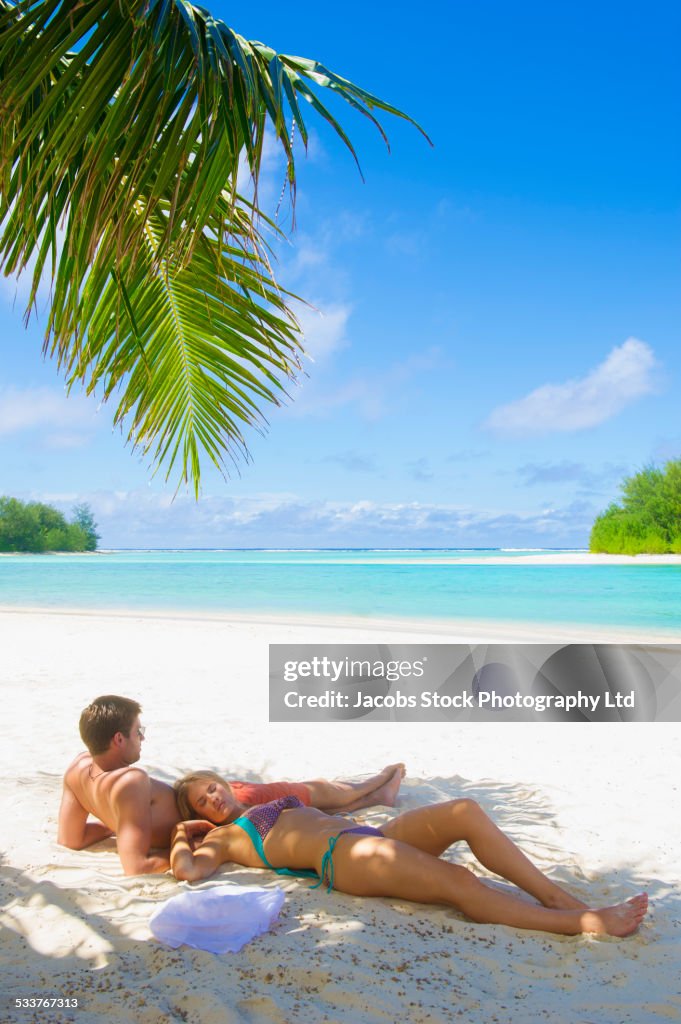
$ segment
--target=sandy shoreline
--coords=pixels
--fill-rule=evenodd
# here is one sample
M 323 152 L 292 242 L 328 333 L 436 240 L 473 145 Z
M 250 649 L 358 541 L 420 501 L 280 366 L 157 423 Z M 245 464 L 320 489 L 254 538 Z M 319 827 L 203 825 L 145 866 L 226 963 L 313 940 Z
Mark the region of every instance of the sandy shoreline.
M 488 624 L 471 624 L 478 634 L 428 632 L 419 624 L 270 618 L 50 612 L 0 611 L 2 721 L 0 810 L 5 824 L 1 870 L 0 953 L 6 999 L 39 994 L 78 996 L 82 1008 L 52 1020 L 135 1022 L 179 1021 L 234 1022 L 448 1022 L 454 1020 L 647 1022 L 681 1018 L 678 959 L 681 912 L 678 827 L 681 725 L 337 723 L 314 726 L 267 723 L 267 656 L 271 642 L 433 642 L 511 639 Z M 594 902 L 611 902 L 646 887 L 654 900 L 651 918 L 638 935 L 626 941 L 571 939 L 471 924 L 453 911 L 307 891 L 305 884 L 243 869 L 224 872 L 219 879 L 284 887 L 288 897 L 276 928 L 232 956 L 166 949 L 149 937 L 148 918 L 156 905 L 179 890 L 170 877 L 124 878 L 110 842 L 93 851 L 69 852 L 54 843 L 61 771 L 79 747 L 76 725 L 81 706 L 104 691 L 136 696 L 143 705 L 148 735 L 141 764 L 168 781 L 189 767 L 207 767 L 254 780 L 365 775 L 398 758 L 408 762 L 402 809 L 461 795 L 474 796 L 547 872 Z M 13 1009 L 2 1020 L 49 1019 Z M 393 812 L 379 807 L 363 818 L 376 824 Z M 542 639 L 531 627 L 524 636 L 515 629 L 516 640 Z M 457 850 L 452 859 L 473 863 Z
M 595 554 L 586 552 L 574 553 L 547 553 L 510 556 L 505 557 L 501 555 L 484 559 L 470 560 L 461 560 L 461 564 L 501 564 L 587 566 L 607 565 L 648 566 L 660 565 L 681 566 L 681 555 L 669 554 L 654 555 L 650 554 L 643 554 L 631 556 L 625 555 Z
M 453 558 L 435 557 L 426 551 L 412 552 L 412 557 L 400 557 L 400 553 L 387 550 L 383 553 L 378 549 L 371 549 L 371 564 L 410 565 L 419 564 L 494 565 L 550 565 L 583 566 L 609 565 L 648 566 L 660 565 L 681 566 L 681 554 L 657 554 L 617 555 L 594 553 L 583 551 L 574 552 L 550 551 L 523 554 L 510 551 L 484 557 L 475 555 Z M 45 552 L 38 554 L 15 552 L 0 552 L 0 558 L 31 557 L 104 557 L 121 554 L 154 553 L 154 549 L 126 550 L 111 549 L 92 552 Z M 355 560 L 349 555 L 343 559 L 342 564 L 364 564 L 369 560 L 358 552 Z M 326 551 L 321 549 L 312 553 L 319 555 L 319 561 L 323 562 Z M 328 558 L 328 564 L 338 564 L 336 559 Z M 199 553 L 211 553 L 211 549 L 200 549 Z M 230 553 L 240 549 L 223 549 Z M 157 553 L 166 553 L 164 548 Z M 287 550 L 282 553 L 292 553 Z
M 681 642 L 681 635 L 675 630 L 646 630 L 625 626 L 590 625 L 574 623 L 546 623 L 492 620 L 391 618 L 300 613 L 274 614 L 221 611 L 210 612 L 181 609 L 174 611 L 159 609 L 108 609 L 60 608 L 7 606 L 0 604 L 0 616 L 52 616 L 72 618 L 175 622 L 209 623 L 270 628 L 294 628 L 305 632 L 309 638 L 300 642 L 323 642 L 329 631 L 337 633 L 336 642 L 375 642 L 378 636 L 388 638 L 385 642 L 404 643 L 412 641 L 450 643 L 480 642 L 541 643 L 546 642 L 583 643 L 602 643 L 673 644 Z

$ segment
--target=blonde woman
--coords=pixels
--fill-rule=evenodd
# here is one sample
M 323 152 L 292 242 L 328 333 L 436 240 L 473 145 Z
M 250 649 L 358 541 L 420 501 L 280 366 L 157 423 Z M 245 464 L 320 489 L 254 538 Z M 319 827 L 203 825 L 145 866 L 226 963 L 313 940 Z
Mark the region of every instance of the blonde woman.
M 333 816 L 304 805 L 293 795 L 248 809 L 230 797 L 221 809 L 224 824 L 216 829 L 210 821 L 181 822 L 174 828 L 170 861 L 176 878 L 193 882 L 211 876 L 226 861 L 252 868 L 267 868 L 281 874 L 315 877 L 319 886 L 358 896 L 383 896 L 429 904 L 448 904 L 476 921 L 571 935 L 585 932 L 623 937 L 635 931 L 647 912 L 647 894 L 640 894 L 627 901 L 607 908 L 592 909 L 550 880 L 501 832 L 476 802 L 463 798 L 407 812 L 378 829 L 353 823 L 349 818 Z M 538 904 L 488 887 L 466 868 L 441 860 L 440 855 L 452 844 L 463 839 L 484 866 L 530 894 Z M 177 794 L 193 808 L 201 805 L 211 781 L 190 776 L 178 783 Z

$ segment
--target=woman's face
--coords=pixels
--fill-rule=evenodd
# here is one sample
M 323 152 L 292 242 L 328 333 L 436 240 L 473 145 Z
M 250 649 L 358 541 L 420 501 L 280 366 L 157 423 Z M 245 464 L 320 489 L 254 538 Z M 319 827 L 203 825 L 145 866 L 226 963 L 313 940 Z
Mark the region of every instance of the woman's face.
M 215 780 L 209 779 L 195 780 L 188 786 L 187 795 L 190 805 L 196 814 L 216 824 L 221 824 L 231 818 L 237 807 L 237 802 L 230 788 Z

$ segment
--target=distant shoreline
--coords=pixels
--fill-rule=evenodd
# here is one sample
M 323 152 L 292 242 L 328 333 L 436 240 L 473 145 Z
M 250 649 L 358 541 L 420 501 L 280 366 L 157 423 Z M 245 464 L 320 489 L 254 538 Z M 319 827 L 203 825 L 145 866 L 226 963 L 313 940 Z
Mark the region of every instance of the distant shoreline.
M 0 558 L 29 557 L 57 557 L 62 558 L 102 556 L 124 554 L 217 553 L 310 554 L 322 556 L 343 553 L 360 557 L 363 553 L 386 557 L 374 559 L 376 564 L 391 565 L 409 564 L 470 565 L 540 565 L 585 566 L 611 565 L 642 566 L 681 566 L 681 555 L 667 554 L 611 555 L 561 549 L 431 548 L 251 548 L 131 548 L 127 549 L 103 549 L 87 552 L 0 552 Z M 463 557 L 440 558 L 430 557 L 437 552 L 445 553 L 449 551 L 461 553 Z M 474 553 L 483 551 L 496 553 L 482 557 Z M 399 558 L 408 553 L 420 558 Z M 350 556 L 343 564 L 353 564 Z M 462 553 L 470 551 L 470 555 Z

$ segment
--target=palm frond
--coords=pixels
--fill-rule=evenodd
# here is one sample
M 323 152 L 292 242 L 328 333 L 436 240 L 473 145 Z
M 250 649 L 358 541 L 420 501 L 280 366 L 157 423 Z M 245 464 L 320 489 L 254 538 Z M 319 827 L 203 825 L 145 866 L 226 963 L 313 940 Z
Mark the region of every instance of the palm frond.
M 388 142 L 374 112 L 381 111 L 412 121 L 400 111 L 310 59 L 277 54 L 263 43 L 247 41 L 203 8 L 184 0 L 0 0 L 0 270 L 17 274 L 34 259 L 30 311 L 42 275 L 50 268 L 54 294 L 45 344 L 73 379 L 103 384 L 105 396 L 121 391 L 115 419 L 132 418 L 131 439 L 169 469 L 181 458 L 183 478 L 198 487 L 201 448 L 220 466 L 226 452 L 246 451 L 242 427 L 259 421 L 258 402 L 275 401 L 284 377 L 294 372 L 300 346 L 296 323 L 272 275 L 263 245 L 256 197 L 265 133 L 269 124 L 286 155 L 288 180 L 295 200 L 295 165 L 290 125 L 294 121 L 306 145 L 309 133 L 301 110 L 306 105 L 329 124 L 357 158 L 350 138 L 315 90 L 329 90 L 373 122 Z M 254 202 L 249 205 L 237 195 L 237 175 L 244 154 L 254 182 Z
M 66 275 L 57 278 L 50 316 L 49 352 L 56 357 L 70 385 L 79 382 L 116 402 L 115 422 L 126 425 L 128 440 L 152 460 L 154 467 L 165 466 L 167 480 L 178 462 L 181 481 L 199 491 L 201 451 L 223 472 L 226 457 L 248 456 L 244 427 L 262 428 L 266 422 L 260 409 L 268 403 L 280 404 L 286 383 L 300 370 L 300 333 L 288 303 L 293 296 L 280 290 L 272 277 L 263 235 L 254 236 L 252 205 L 241 199 L 235 205 L 225 193 L 218 216 L 230 218 L 230 242 L 220 239 L 218 222 L 201 237 L 189 265 L 156 259 L 157 241 L 165 227 L 168 204 L 158 204 L 154 216 L 148 220 L 146 248 L 123 257 L 114 272 L 99 252 L 82 282 Z

